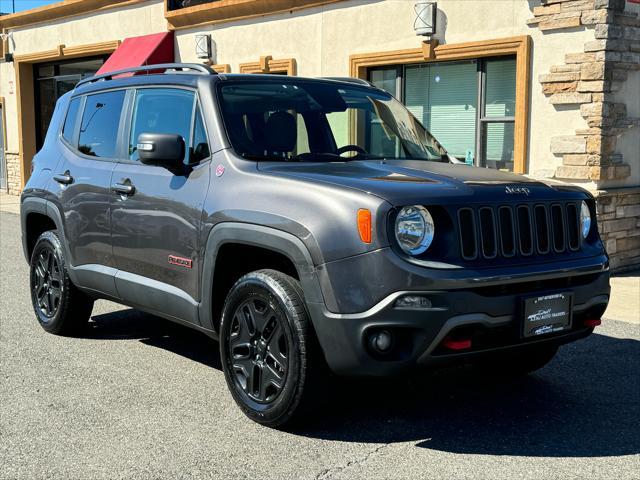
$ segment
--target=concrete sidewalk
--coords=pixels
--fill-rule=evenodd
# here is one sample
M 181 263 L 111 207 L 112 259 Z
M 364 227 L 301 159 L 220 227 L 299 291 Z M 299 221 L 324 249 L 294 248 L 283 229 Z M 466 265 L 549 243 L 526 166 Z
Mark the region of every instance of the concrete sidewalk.
M 640 271 L 635 271 L 627 273 L 615 275 L 611 278 L 611 297 L 610 302 L 603 318 L 617 320 L 640 325 Z
M 613 276 L 611 280 L 612 293 L 610 303 L 604 316 L 607 319 L 611 319 L 625 322 L 640 325 L 640 271 L 637 271 Z M 20 197 L 6 194 L 7 193 L 0 193 L 0 211 L 16 214 L 19 214 L 20 202 Z
M 20 212 L 20 196 L 16 195 L 9 195 L 4 192 L 0 192 L 0 211 L 17 214 L 21 213 Z

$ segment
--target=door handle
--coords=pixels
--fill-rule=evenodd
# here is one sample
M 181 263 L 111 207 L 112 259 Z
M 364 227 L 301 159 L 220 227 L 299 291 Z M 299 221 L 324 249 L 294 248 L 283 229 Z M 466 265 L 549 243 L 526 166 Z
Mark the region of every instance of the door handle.
M 134 194 L 135 192 L 135 187 L 132 185 L 128 183 L 116 183 L 112 185 L 111 190 L 119 194 L 129 196 Z
M 69 171 L 68 170 L 61 174 L 57 174 L 53 177 L 55 181 L 61 184 L 66 185 L 73 183 L 73 177 L 71 176 Z

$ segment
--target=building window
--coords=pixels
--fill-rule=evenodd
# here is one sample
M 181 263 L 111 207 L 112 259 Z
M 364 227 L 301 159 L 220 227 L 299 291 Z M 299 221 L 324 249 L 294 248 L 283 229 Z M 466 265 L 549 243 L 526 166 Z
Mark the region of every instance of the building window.
M 368 71 L 369 79 L 373 84 L 391 93 L 404 102 L 408 108 L 447 149 L 456 158 L 477 166 L 514 171 L 514 134 L 516 91 L 516 57 L 500 57 L 451 62 L 438 62 L 399 66 L 373 68 Z

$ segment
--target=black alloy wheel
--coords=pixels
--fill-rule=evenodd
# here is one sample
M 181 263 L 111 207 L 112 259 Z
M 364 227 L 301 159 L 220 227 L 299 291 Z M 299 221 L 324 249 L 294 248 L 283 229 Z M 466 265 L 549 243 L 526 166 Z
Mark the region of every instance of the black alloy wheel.
M 40 235 L 36 242 L 31 255 L 30 264 L 30 285 L 32 304 L 37 318 L 41 326 L 48 332 L 61 335 L 70 335 L 78 333 L 87 323 L 92 311 L 94 300 L 90 297 L 76 288 L 69 277 L 63 248 L 56 231 L 46 231 Z
M 283 313 L 277 310 L 276 306 L 270 303 L 267 297 L 259 294 L 239 305 L 234 314 L 229 337 L 229 347 L 231 361 L 235 382 L 246 394 L 251 400 L 261 403 L 271 403 L 282 390 L 286 379 L 288 368 L 288 361 L 289 341 L 283 322 Z
M 224 304 L 220 329 L 220 353 L 226 381 L 234 400 L 247 416 L 258 423 L 272 427 L 281 427 L 316 401 L 315 386 L 322 375 L 317 373 L 324 370 L 318 363 L 321 357 L 306 309 L 302 289 L 298 280 L 275 270 L 260 270 L 244 275 L 231 289 Z
M 46 318 L 50 318 L 54 317 L 59 308 L 64 286 L 62 280 L 62 274 L 59 262 L 52 247 L 48 244 L 39 249 L 36 256 L 34 268 L 34 274 L 32 277 L 32 289 L 35 300 L 35 307 L 39 309 Z

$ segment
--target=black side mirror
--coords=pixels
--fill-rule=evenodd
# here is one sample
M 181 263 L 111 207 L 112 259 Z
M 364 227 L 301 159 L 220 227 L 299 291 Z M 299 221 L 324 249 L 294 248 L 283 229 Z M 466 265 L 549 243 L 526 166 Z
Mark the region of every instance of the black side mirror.
M 182 169 L 185 155 L 185 142 L 181 135 L 173 134 L 151 133 L 142 133 L 138 136 L 137 147 L 138 154 L 140 161 L 144 164 L 161 166 L 173 172 Z

